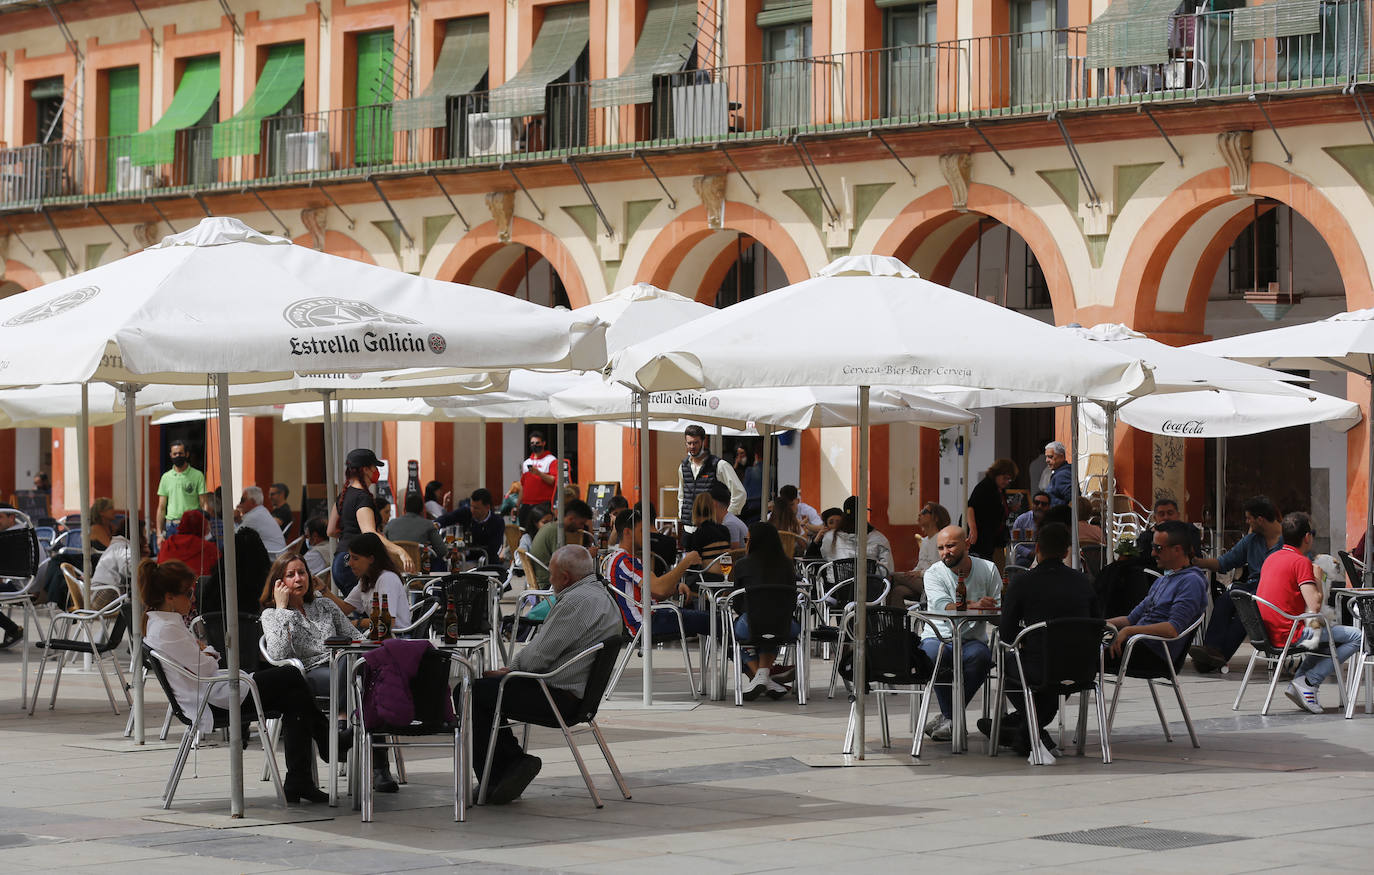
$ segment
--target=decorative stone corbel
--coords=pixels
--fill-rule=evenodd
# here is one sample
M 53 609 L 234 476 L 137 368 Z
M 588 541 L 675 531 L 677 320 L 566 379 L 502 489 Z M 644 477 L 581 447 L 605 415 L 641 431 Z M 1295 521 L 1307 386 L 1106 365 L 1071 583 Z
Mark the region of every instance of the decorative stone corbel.
M 134 238 L 142 249 L 148 248 L 156 244 L 160 239 L 158 232 L 159 222 L 148 222 L 134 225 L 132 231 Z
M 511 226 L 514 208 L 514 190 L 509 190 L 488 193 L 485 198 L 486 204 L 497 226 L 498 238 L 502 243 L 511 241 Z
M 945 153 L 939 157 L 939 166 L 950 190 L 954 208 L 960 212 L 967 212 L 968 189 L 971 179 L 971 154 L 967 152 Z
M 328 210 L 324 208 L 306 208 L 301 210 L 300 215 L 301 220 L 307 231 L 311 236 L 311 246 L 318 251 L 324 251 L 326 246 L 326 239 Z
M 693 180 L 693 188 L 706 211 L 708 228 L 718 229 L 723 226 L 723 209 L 726 197 L 726 176 L 721 174 L 696 177 Z
M 1248 194 L 1252 159 L 1252 132 L 1247 130 L 1221 132 L 1217 136 L 1218 148 L 1229 172 L 1231 193 L 1238 195 Z

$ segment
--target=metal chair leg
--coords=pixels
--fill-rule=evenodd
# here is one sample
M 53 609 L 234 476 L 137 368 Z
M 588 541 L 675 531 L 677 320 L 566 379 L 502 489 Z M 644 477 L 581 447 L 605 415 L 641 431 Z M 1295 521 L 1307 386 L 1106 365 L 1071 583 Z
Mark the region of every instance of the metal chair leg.
M 1256 663 L 1260 657 L 1259 651 L 1253 651 L 1244 674 L 1232 709 L 1238 711 L 1241 700 L 1251 678 Z M 1269 689 L 1273 690 L 1273 684 L 1271 684 Z M 1266 710 L 1267 708 L 1267 699 L 1266 701 Z
M 632 798 L 631 794 L 602 734 L 595 720 L 589 720 L 588 724 L 624 799 L 628 800 Z
M 1154 679 L 1147 679 L 1146 681 L 1155 706 L 1160 723 L 1167 741 L 1172 742 L 1173 738 L 1170 730 L 1154 685 Z
M 1094 696 L 1100 739 L 1102 750 L 1103 763 L 1108 765 L 1111 761 L 1110 736 L 1109 725 L 1106 718 L 1103 697 L 1103 690 L 1100 678 L 1098 683 L 1094 690 Z
M 1273 668 L 1271 680 L 1268 686 L 1265 699 L 1260 714 L 1267 717 L 1269 711 L 1279 678 L 1280 678 L 1279 665 L 1275 664 Z M 1252 662 L 1260 656 L 1257 651 L 1252 657 Z M 1236 702 L 1239 703 L 1239 694 Z M 1247 666 L 1247 674 L 1249 669 Z

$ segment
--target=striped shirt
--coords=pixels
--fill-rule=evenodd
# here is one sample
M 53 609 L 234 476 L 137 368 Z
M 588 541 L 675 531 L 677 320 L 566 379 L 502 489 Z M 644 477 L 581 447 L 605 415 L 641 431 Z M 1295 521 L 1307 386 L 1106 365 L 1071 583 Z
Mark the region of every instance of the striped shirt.
M 624 628 L 616 606 L 596 575 L 588 575 L 565 588 L 558 594 L 557 601 L 535 637 L 510 660 L 510 670 L 537 672 L 549 671 L 587 648 L 620 634 Z M 576 664 L 546 681 L 550 685 L 581 697 L 588 679 L 592 662 L 589 658 Z
M 629 552 L 621 548 L 613 556 L 610 563 L 610 574 L 613 586 L 612 593 L 626 627 L 633 633 L 637 632 L 642 622 L 641 603 L 642 563 Z

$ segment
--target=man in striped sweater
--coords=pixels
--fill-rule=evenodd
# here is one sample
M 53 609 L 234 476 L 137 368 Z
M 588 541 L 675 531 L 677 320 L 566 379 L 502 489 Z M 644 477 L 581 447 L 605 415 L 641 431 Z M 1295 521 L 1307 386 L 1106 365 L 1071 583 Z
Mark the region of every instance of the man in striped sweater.
M 481 783 L 486 781 L 483 772 L 501 676 L 512 670 L 539 673 L 549 671 L 587 648 L 620 634 L 624 626 L 615 602 L 595 574 L 594 560 L 584 547 L 569 544 L 553 552 L 549 565 L 550 582 L 557 599 L 537 635 L 511 659 L 509 667 L 488 672 L 472 686 L 473 769 Z M 510 728 L 504 725 L 506 720 L 552 720 L 547 700 L 536 679 L 516 678 L 507 681 L 502 701 L 503 725 L 497 737 L 487 802 L 501 805 L 518 798 L 538 773 L 543 761 L 523 751 Z M 593 660 L 585 659 L 545 681 L 564 720 L 572 720 L 581 701 Z

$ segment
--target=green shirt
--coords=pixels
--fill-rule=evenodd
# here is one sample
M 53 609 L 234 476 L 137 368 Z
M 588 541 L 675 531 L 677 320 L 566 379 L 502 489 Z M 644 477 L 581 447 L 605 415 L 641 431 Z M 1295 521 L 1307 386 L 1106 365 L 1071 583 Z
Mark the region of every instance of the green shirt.
M 167 497 L 166 517 L 168 521 L 177 522 L 186 511 L 200 508 L 200 496 L 207 492 L 204 473 L 188 465 L 184 472 L 180 472 L 174 467 L 165 472 L 161 478 L 157 493 L 159 497 Z
M 553 553 L 557 548 L 558 534 L 556 521 L 547 524 L 537 532 L 532 540 L 528 554 L 538 562 L 533 564 L 538 589 L 549 589 L 549 575 L 546 569 Z

